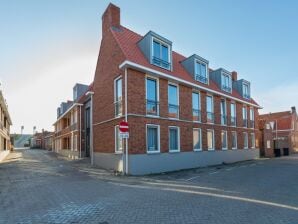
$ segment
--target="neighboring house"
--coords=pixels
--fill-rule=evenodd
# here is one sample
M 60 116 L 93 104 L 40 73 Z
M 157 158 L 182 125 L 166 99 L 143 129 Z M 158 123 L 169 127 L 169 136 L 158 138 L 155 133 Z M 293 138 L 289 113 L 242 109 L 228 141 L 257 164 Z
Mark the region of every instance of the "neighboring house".
M 46 132 L 44 135 L 44 139 L 42 148 L 50 151 L 53 149 L 54 137 L 54 132 Z
M 73 89 L 73 101 L 69 101 L 61 103 L 61 105 L 57 110 L 57 121 L 54 123 L 55 129 L 53 151 L 65 156 L 75 159 L 83 157 L 88 157 L 90 154 L 90 122 L 91 112 L 92 84 L 90 86 L 81 84 L 76 84 Z
M 298 124 L 296 108 L 292 107 L 290 111 L 279 112 L 259 115 L 259 125 L 260 133 L 259 137 L 260 141 L 260 156 L 271 157 L 284 155 L 288 155 L 292 153 L 298 152 Z
M 231 162 L 253 159 L 259 156 L 259 151 L 256 136 L 258 129 L 256 122 L 260 106 L 251 98 L 251 85 L 249 81 L 237 77 L 237 72 L 230 72 L 222 68 L 214 70 L 210 69 L 208 60 L 196 54 L 186 57 L 174 51 L 172 42 L 159 34 L 151 31 L 142 36 L 121 25 L 120 20 L 120 9 L 111 3 L 102 16 L 102 37 L 98 60 L 93 87 L 93 147 L 94 155 L 91 160 L 95 165 L 123 172 L 125 162 L 123 154 L 126 144 L 119 136 L 119 122 L 126 119 L 129 124 L 129 137 L 127 147 L 129 152 L 127 173 L 135 175 L 170 171 Z
M 40 132 L 36 132 L 32 137 L 30 141 L 30 148 L 35 149 L 40 149 L 42 148 L 43 140 L 43 134 L 42 132 L 38 133 Z
M 3 93 L 1 87 L 0 88 L 0 161 L 2 161 L 8 154 L 12 146 L 11 147 L 10 136 L 10 127 L 12 124 L 12 123 L 8 110 L 8 106 L 5 99 L 4 98 Z
M 29 146 L 32 148 L 41 149 L 52 150 L 52 146 L 53 142 L 54 132 L 44 131 L 46 130 L 42 129 L 42 132 L 36 132 L 32 137 L 30 141 L 31 145 Z

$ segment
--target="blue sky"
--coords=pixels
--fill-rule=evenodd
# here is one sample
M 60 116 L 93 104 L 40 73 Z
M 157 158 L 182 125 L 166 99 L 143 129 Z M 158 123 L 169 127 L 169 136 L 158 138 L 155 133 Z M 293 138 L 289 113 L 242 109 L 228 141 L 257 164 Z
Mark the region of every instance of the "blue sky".
M 222 67 L 230 71 L 237 70 L 239 78 L 250 80 L 252 84 L 252 95 L 264 108 L 263 112 L 270 112 L 282 110 L 289 110 L 292 105 L 298 105 L 298 77 L 295 67 L 298 63 L 298 31 L 297 27 L 298 15 L 298 1 L 277 1 L 273 0 L 255 1 L 214 0 L 206 1 L 195 0 L 191 1 L 139 1 L 135 0 L 123 1 L 111 1 L 121 8 L 121 24 L 141 34 L 146 34 L 150 29 L 173 41 L 173 49 L 186 56 L 195 53 L 209 60 L 211 69 Z M 0 0 L 0 79 L 3 83 L 4 91 L 14 125 L 13 132 L 20 132 L 20 126 L 24 124 L 26 133 L 32 132 L 32 127 L 51 129 L 56 117 L 56 109 L 61 101 L 71 98 L 72 94 L 72 88 L 76 82 L 90 83 L 93 79 L 101 38 L 101 16 L 110 1 L 100 0 L 45 0 L 41 1 L 33 0 Z

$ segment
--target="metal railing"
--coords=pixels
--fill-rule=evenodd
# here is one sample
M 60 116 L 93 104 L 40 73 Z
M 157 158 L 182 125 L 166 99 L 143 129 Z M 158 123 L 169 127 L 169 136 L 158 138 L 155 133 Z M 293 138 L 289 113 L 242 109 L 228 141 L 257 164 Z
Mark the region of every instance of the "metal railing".
M 119 116 L 122 115 L 123 108 L 122 107 L 122 100 L 118 101 L 114 103 L 115 105 L 115 116 Z
M 221 115 L 221 124 L 223 125 L 227 125 L 227 116 L 225 115 Z
M 195 109 L 193 107 L 193 121 L 201 121 L 201 110 Z
M 168 116 L 171 118 L 178 118 L 179 116 L 179 106 L 177 105 L 172 104 L 168 104 Z
M 247 119 L 243 119 L 243 127 L 247 127 Z
M 236 117 L 231 116 L 230 119 L 230 125 L 232 126 L 236 126 Z
M 207 122 L 210 123 L 214 123 L 214 113 L 212 112 L 207 112 Z
M 231 92 L 231 87 L 224 85 L 222 85 L 222 90 L 223 90 L 227 92 Z
M 250 99 L 250 95 L 248 94 L 243 94 L 243 97 L 247 99 Z
M 254 128 L 255 126 L 255 122 L 252 120 L 249 121 L 249 126 L 250 128 Z
M 152 60 L 154 64 L 160 66 L 164 68 L 169 68 L 171 64 L 169 62 L 157 57 L 153 56 Z
M 208 81 L 207 77 L 200 75 L 196 74 L 198 75 L 195 75 L 195 78 L 196 80 L 206 84 Z
M 158 116 L 159 114 L 159 103 L 158 101 L 150 100 L 147 99 L 146 102 L 146 114 L 149 115 L 153 115 Z

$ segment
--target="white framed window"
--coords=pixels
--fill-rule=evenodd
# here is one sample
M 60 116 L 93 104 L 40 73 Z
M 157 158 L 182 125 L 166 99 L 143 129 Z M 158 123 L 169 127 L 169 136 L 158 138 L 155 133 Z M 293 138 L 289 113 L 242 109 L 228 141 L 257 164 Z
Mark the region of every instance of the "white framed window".
M 243 106 L 242 109 L 243 127 L 247 127 L 247 107 L 245 106 Z
M 120 138 L 120 134 L 119 125 L 115 126 L 115 153 L 122 153 L 123 151 L 123 140 L 124 139 Z
M 193 121 L 195 121 L 200 122 L 201 120 L 201 112 L 200 107 L 201 109 L 200 102 L 200 93 L 198 92 L 193 92 L 192 95 L 192 105 L 193 117 Z
M 266 125 L 266 129 L 270 130 L 268 129 L 270 129 L 270 124 L 268 122 Z
M 75 135 L 73 137 L 73 147 L 74 151 L 77 151 L 78 150 L 77 139 L 77 137 L 79 136 Z
M 231 93 L 232 91 L 232 82 L 231 75 L 224 73 L 222 73 L 221 78 L 221 89 L 227 92 Z
M 152 62 L 153 64 L 163 68 L 170 69 L 171 67 L 171 57 L 170 52 L 171 47 L 167 44 L 155 38 L 153 38 L 152 47 Z
M 151 124 L 147 124 L 146 127 L 146 141 L 147 153 L 159 153 L 160 151 L 160 126 L 158 125 Z
M 168 86 L 168 114 L 169 118 L 179 118 L 179 86 L 175 84 L 169 83 Z
M 230 109 L 231 109 L 230 113 L 231 113 L 230 120 L 231 124 L 230 122 L 231 126 L 236 126 L 236 105 L 233 101 L 230 105 Z
M 147 76 L 145 85 L 146 87 L 146 114 L 152 116 L 159 116 L 159 79 L 149 76 Z
M 248 133 L 247 132 L 243 132 L 243 137 L 244 145 L 244 149 L 248 149 Z
M 169 152 L 179 152 L 180 150 L 180 128 L 175 126 L 170 126 L 169 129 Z
M 214 111 L 213 100 L 213 96 L 209 95 L 207 95 L 206 98 L 206 103 L 207 119 L 207 123 L 214 123 Z
M 256 144 L 255 141 L 256 143 L 255 138 L 255 133 L 251 133 L 251 148 L 255 148 Z
M 214 144 L 214 130 L 212 129 L 207 129 L 207 146 L 209 151 L 211 151 L 215 149 Z
M 114 98 L 115 112 L 115 116 L 117 117 L 122 115 L 122 78 L 120 77 L 114 80 Z
M 193 131 L 193 150 L 196 151 L 202 151 L 202 142 L 201 129 L 199 128 L 194 128 Z
M 267 149 L 270 149 L 271 147 L 271 141 L 269 140 L 267 140 L 267 144 L 265 145 L 267 145 Z
M 250 87 L 248 83 L 243 83 L 243 87 L 242 85 L 243 91 L 243 97 L 247 99 L 250 99 Z
M 231 132 L 232 136 L 232 149 L 237 149 L 237 132 L 235 131 L 233 131 Z
M 228 148 L 227 131 L 221 131 L 221 138 L 222 150 L 227 150 Z
M 208 65 L 205 63 L 201 61 L 197 60 L 195 60 L 195 80 L 201 82 L 205 84 L 208 84 L 209 83 L 208 72 Z
M 221 99 L 220 103 L 221 115 L 221 124 L 223 125 L 227 125 L 227 116 L 226 107 L 226 103 L 225 99 Z
M 255 127 L 254 116 L 254 108 L 250 108 L 250 128 L 254 129 L 253 128 Z

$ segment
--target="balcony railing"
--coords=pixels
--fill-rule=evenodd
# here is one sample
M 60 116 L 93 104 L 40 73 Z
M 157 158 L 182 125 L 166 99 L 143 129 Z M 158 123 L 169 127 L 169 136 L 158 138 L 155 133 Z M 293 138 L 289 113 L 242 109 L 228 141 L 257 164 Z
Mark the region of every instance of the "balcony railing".
M 195 75 L 195 78 L 196 80 L 201 82 L 207 84 L 208 80 L 207 77 L 200 75 L 196 74 L 198 75 Z
M 178 118 L 179 116 L 179 107 L 178 105 L 170 104 L 168 106 L 168 116 L 171 118 Z
M 230 124 L 232 126 L 236 126 L 236 117 L 232 116 L 231 115 Z
M 154 64 L 160 66 L 164 68 L 168 68 L 167 69 L 169 68 L 171 64 L 169 62 L 157 57 L 155 57 L 153 56 L 152 60 Z
M 247 127 L 247 119 L 243 119 L 243 127 Z
M 70 130 L 73 131 L 78 129 L 78 127 L 77 123 L 73 123 L 70 127 Z
M 225 115 L 221 115 L 221 124 L 223 125 L 227 125 L 227 116 Z
M 249 99 L 250 99 L 250 95 L 249 94 L 245 94 L 244 92 L 243 96 L 244 98 Z
M 249 126 L 250 128 L 254 128 L 255 126 L 255 122 L 252 120 L 249 121 Z
M 195 109 L 193 109 L 193 121 L 201 121 L 201 110 Z
M 214 113 L 212 112 L 207 112 L 207 122 L 210 123 L 214 123 Z
M 122 101 L 121 100 L 114 103 L 115 105 L 115 116 L 119 116 L 122 115 Z
M 147 115 L 151 115 L 158 116 L 159 114 L 159 103 L 158 101 L 150 100 L 146 100 L 146 111 Z
M 222 85 L 222 90 L 223 90 L 227 92 L 231 92 L 231 87 L 224 85 Z

